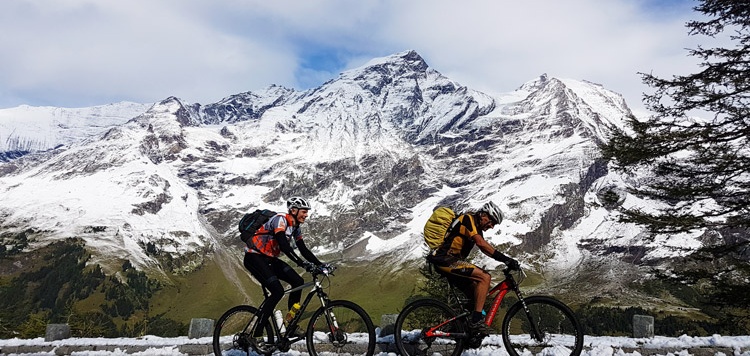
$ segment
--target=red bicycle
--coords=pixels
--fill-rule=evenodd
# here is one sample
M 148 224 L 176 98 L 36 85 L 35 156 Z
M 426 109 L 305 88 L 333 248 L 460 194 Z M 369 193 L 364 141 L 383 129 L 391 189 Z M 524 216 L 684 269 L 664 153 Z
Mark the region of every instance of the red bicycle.
M 518 299 L 508 310 L 503 319 L 501 333 L 504 346 L 509 355 L 580 355 L 583 345 L 583 335 L 573 311 L 561 301 L 549 296 L 533 296 L 524 298 L 518 286 L 523 280 L 526 274 L 519 270 L 518 282 L 509 269 L 503 269 L 505 279 L 489 291 L 487 300 L 493 300 L 484 322 L 490 327 L 494 320 L 502 301 L 508 292 L 513 291 Z M 397 348 L 402 356 L 429 355 L 458 356 L 467 348 L 478 348 L 485 336 L 471 332 L 468 327 L 473 304 L 451 284 L 452 295 L 457 301 L 455 308 L 438 299 L 430 298 L 418 299 L 410 303 L 399 313 L 395 325 L 395 339 Z

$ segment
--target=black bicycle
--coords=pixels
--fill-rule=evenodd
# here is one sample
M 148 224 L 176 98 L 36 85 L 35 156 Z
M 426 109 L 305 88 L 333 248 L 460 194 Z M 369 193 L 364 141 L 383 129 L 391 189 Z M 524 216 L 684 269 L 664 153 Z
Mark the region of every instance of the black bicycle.
M 572 310 L 561 301 L 547 296 L 533 296 L 524 298 L 518 286 L 526 276 L 519 270 L 518 283 L 509 269 L 503 269 L 505 279 L 489 291 L 487 300 L 493 301 L 485 319 L 486 325 L 491 326 L 503 299 L 509 291 L 514 291 L 518 301 L 511 305 L 503 319 L 501 334 L 506 351 L 512 356 L 525 355 L 580 355 L 583 345 L 583 333 Z M 418 299 L 410 303 L 399 313 L 395 325 L 395 341 L 400 354 L 405 356 L 428 355 L 458 356 L 467 348 L 478 348 L 485 336 L 471 331 L 468 326 L 473 303 L 451 284 L 451 294 L 453 307 L 442 301 L 431 298 Z
M 312 280 L 298 287 L 285 290 L 285 294 L 312 287 L 294 317 L 283 328 L 275 322 L 274 317 L 270 316 L 261 337 L 254 336 L 259 319 L 257 315 L 263 303 L 258 308 L 248 305 L 235 306 L 223 314 L 216 323 L 213 336 L 213 347 L 215 355 L 248 355 L 252 352 L 263 355 L 270 355 L 275 352 L 288 352 L 293 344 L 305 339 L 308 352 L 314 356 L 325 354 L 342 354 L 373 355 L 376 345 L 375 328 L 369 315 L 358 305 L 348 300 L 330 300 L 323 285 L 323 281 L 330 283 L 329 279 L 335 269 L 334 265 L 315 269 L 311 272 Z M 296 332 L 301 328 L 300 322 L 307 316 L 305 312 L 314 296 L 318 296 L 321 306 L 313 312 L 304 334 Z M 264 289 L 265 303 L 269 293 Z

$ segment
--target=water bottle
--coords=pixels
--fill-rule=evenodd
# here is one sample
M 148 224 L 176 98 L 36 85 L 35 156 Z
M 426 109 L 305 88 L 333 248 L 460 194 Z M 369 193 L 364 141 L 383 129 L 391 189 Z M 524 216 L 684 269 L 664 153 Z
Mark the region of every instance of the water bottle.
M 285 327 L 283 322 L 282 313 L 280 310 L 276 310 L 275 309 L 274 314 L 275 321 L 281 333 L 286 332 Z
M 288 326 L 288 324 L 295 316 L 297 312 L 301 309 L 301 305 L 299 303 L 295 303 L 286 315 L 285 320 L 285 322 Z

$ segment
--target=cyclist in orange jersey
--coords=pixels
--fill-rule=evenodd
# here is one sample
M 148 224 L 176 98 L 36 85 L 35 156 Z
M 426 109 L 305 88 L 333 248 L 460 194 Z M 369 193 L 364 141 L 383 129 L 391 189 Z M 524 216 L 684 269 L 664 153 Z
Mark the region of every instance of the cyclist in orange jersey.
M 305 281 L 296 271 L 279 257 L 282 251 L 293 263 L 310 271 L 323 264 L 310 250 L 303 241 L 300 226 L 307 219 L 310 206 L 305 199 L 298 197 L 292 197 L 287 202 L 288 213 L 280 213 L 274 216 L 259 229 L 245 247 L 244 266 L 260 284 L 269 291 L 269 295 L 260 312 L 261 320 L 256 330 L 260 332 L 264 329 L 277 304 L 283 298 L 284 290 L 280 280 L 287 282 L 293 287 L 301 286 Z M 289 309 L 301 300 L 301 290 L 290 293 L 288 301 Z M 295 248 L 299 249 L 304 260 L 295 253 Z

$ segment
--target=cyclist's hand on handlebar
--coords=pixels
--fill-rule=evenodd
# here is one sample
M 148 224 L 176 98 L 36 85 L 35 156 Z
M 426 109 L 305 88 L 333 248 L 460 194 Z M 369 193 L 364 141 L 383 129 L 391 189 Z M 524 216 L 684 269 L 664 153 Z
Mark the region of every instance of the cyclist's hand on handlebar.
M 325 274 L 327 275 L 331 274 L 332 275 L 336 268 L 336 267 L 329 263 L 322 263 L 321 265 L 317 266 L 321 274 Z
M 520 265 L 518 261 L 514 259 L 510 258 L 508 260 L 504 262 L 510 271 L 511 270 L 520 270 Z
M 301 266 L 302 267 L 308 272 L 310 273 L 314 273 L 316 271 L 317 267 L 316 265 L 310 262 L 304 261 Z

